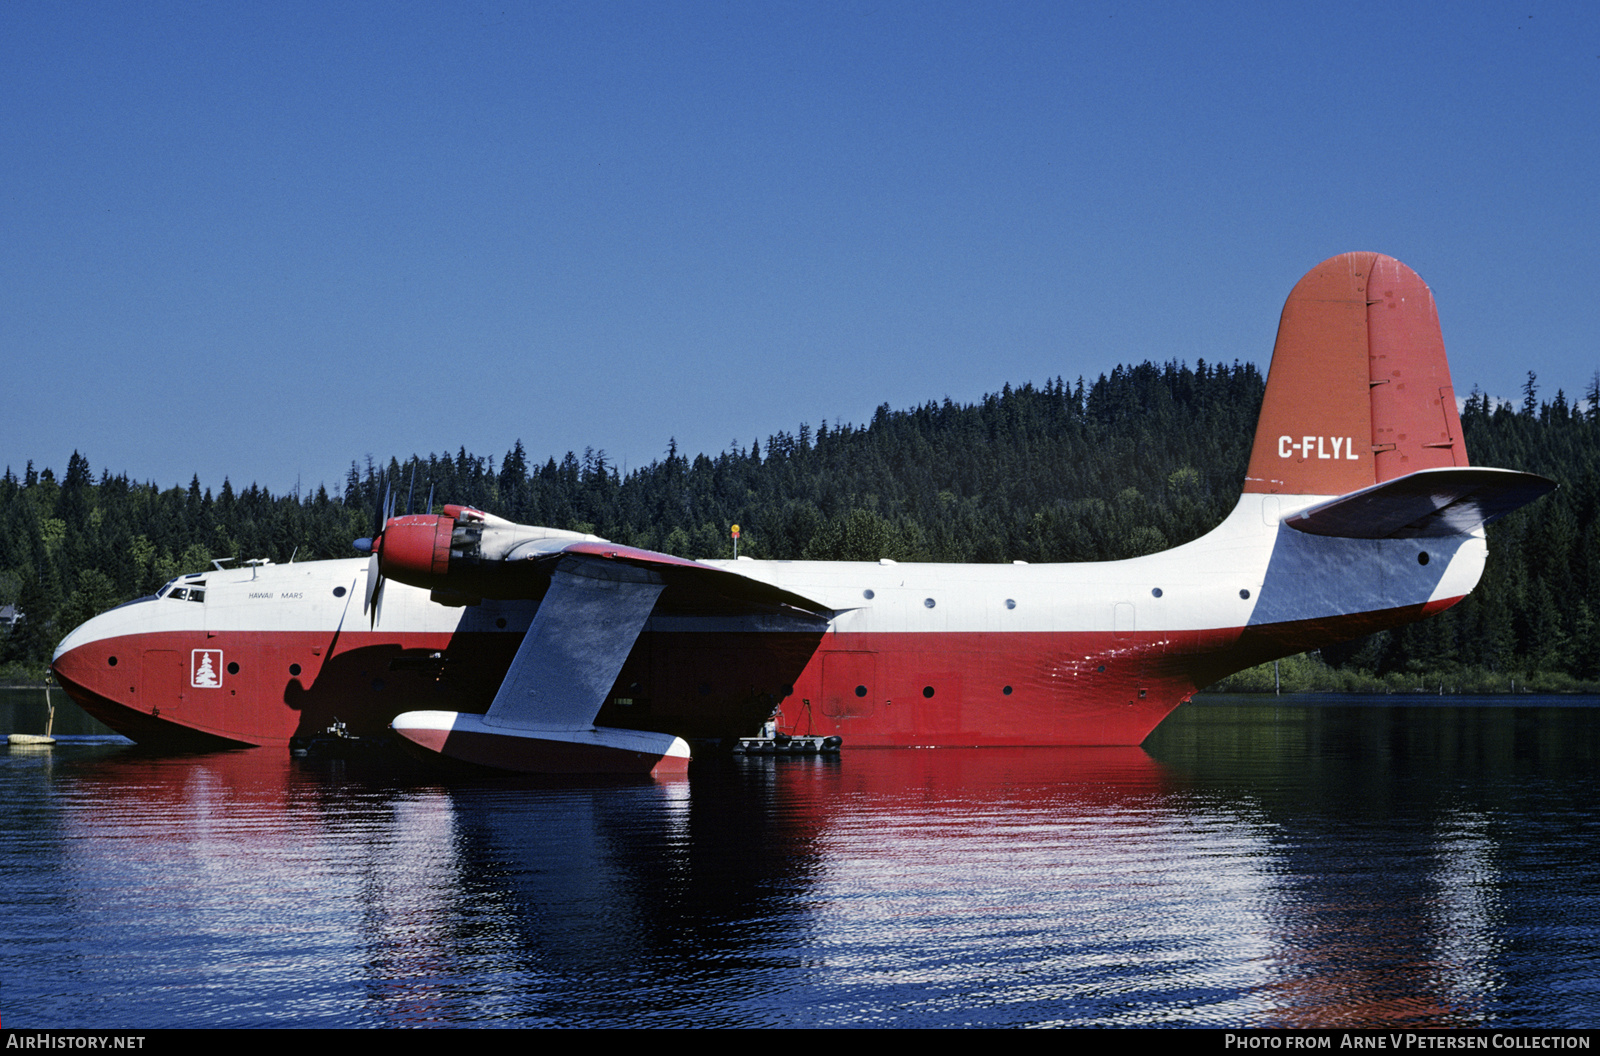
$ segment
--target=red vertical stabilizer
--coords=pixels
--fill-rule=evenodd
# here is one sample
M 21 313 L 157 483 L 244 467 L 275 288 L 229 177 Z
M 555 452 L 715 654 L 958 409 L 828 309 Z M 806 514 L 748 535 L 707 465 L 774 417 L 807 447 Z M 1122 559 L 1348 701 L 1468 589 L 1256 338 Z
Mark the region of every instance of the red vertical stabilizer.
M 1369 252 L 1343 254 L 1320 263 L 1293 288 L 1283 311 L 1244 491 L 1301 495 L 1341 495 L 1427 468 L 1468 465 L 1433 297 L 1417 273 L 1393 258 Z

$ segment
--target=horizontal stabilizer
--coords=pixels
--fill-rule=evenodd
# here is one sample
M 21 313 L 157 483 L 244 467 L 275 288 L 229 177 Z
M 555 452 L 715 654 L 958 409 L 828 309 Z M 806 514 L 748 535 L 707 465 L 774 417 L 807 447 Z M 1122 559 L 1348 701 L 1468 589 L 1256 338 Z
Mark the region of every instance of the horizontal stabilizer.
M 1471 467 L 1440 467 L 1419 471 L 1332 499 L 1285 518 L 1283 523 L 1304 533 L 1342 538 L 1381 539 L 1446 537 L 1467 534 L 1555 489 L 1556 483 L 1541 476 L 1509 470 Z

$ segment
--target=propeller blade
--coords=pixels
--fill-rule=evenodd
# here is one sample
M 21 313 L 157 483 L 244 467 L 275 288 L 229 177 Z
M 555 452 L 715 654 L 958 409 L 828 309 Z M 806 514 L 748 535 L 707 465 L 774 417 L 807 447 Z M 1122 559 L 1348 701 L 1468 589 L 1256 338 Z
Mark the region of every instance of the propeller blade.
M 369 561 L 367 571 L 367 578 L 364 590 L 363 607 L 363 614 L 371 610 L 381 577 L 378 554 L 373 554 Z
M 363 609 L 369 616 L 369 627 L 375 628 L 380 614 L 384 578 L 381 572 L 378 554 L 374 554 L 369 562 Z
M 389 514 L 385 511 L 391 501 L 391 490 L 386 480 L 384 496 L 382 504 L 375 508 L 372 536 L 355 539 L 352 544 L 358 552 L 373 554 L 371 567 L 376 570 L 377 554 Z M 374 586 L 370 575 L 367 591 L 367 601 L 370 602 Z
M 374 508 L 374 526 L 372 537 L 375 541 L 382 533 L 386 519 L 384 513 L 384 507 L 388 500 L 388 483 L 386 479 L 383 500 Z

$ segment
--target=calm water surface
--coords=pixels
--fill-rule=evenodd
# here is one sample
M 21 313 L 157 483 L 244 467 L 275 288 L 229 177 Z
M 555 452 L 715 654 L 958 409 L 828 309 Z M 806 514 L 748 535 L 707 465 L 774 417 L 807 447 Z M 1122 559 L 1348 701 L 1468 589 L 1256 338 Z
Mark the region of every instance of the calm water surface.
M 8 1027 L 543 1025 L 945 1026 L 950 1025 L 1442 1026 L 1595 1027 L 1600 1021 L 1600 707 L 1433 700 L 1426 705 L 1214 698 L 1179 710 L 1143 749 L 855 750 L 836 760 L 698 762 L 689 778 L 665 783 L 539 787 L 523 781 L 449 781 L 393 765 L 294 760 L 276 750 L 166 758 L 83 737 L 46 750 L 1 749 L 0 1010 Z

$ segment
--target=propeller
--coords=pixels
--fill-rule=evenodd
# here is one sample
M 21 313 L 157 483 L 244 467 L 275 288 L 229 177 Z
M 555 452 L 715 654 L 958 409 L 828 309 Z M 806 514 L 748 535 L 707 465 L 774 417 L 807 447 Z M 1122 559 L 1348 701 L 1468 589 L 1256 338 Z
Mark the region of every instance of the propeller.
M 391 484 L 386 479 L 383 502 L 376 508 L 373 535 L 355 540 L 352 546 L 359 551 L 371 554 L 362 611 L 369 614 L 371 627 L 375 627 L 381 604 L 381 593 L 382 579 L 380 557 L 384 530 L 393 512 L 393 500 Z
M 417 514 L 410 513 L 415 491 L 414 474 L 407 496 L 407 513 L 396 517 L 397 494 L 392 481 L 386 480 L 383 501 L 376 514 L 373 535 L 353 541 L 354 549 L 370 555 L 363 608 L 375 629 L 381 614 L 384 582 L 390 578 L 429 590 L 454 586 L 446 577 L 451 558 L 453 534 L 460 508 L 447 507 L 442 515 L 432 514 L 432 488 L 429 495 L 429 513 Z
M 353 543 L 354 548 L 362 552 L 375 552 L 384 529 L 388 515 L 386 510 L 390 502 L 390 483 L 386 477 L 383 501 L 374 508 L 374 522 L 371 536 L 356 539 Z

